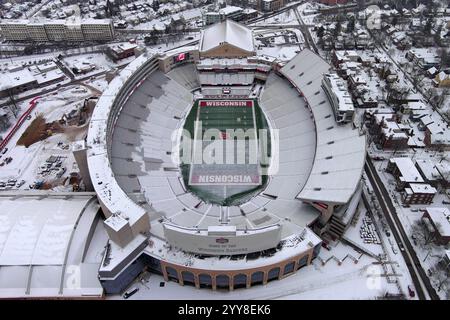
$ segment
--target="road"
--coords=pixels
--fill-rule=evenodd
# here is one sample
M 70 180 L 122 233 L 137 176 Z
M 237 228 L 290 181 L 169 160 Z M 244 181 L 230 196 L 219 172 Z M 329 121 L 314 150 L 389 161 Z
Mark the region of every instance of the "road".
M 303 1 L 289 5 L 286 6 L 277 11 L 265 14 L 262 15 L 262 16 L 251 19 L 248 20 L 244 22 L 247 26 L 248 25 L 259 22 L 260 21 L 264 21 L 264 20 L 278 15 L 291 9 L 295 9 L 299 6 L 305 3 L 305 1 Z
M 395 239 L 400 248 L 404 248 L 401 252 L 412 278 L 419 300 L 426 300 L 431 299 L 434 300 L 439 300 L 439 297 L 432 286 L 428 277 L 423 269 L 417 256 L 397 215 L 396 210 L 389 195 L 374 166 L 371 159 L 367 156 L 365 167 L 365 171 L 369 179 L 384 215 L 389 225 Z
M 293 11 L 299 23 L 299 28 L 302 33 L 305 40 L 305 43 L 309 49 L 314 51 L 316 54 L 320 54 L 317 48 L 309 30 L 309 26 L 305 24 L 298 11 L 296 7 Z
M 28 99 L 47 94 L 60 89 L 66 87 L 82 83 L 84 81 L 89 79 L 93 77 L 97 77 L 105 75 L 108 71 L 109 70 L 105 70 L 82 78 L 77 79 L 73 79 L 69 82 L 62 84 L 59 86 L 53 87 L 48 89 L 44 89 L 38 92 L 33 93 L 26 96 L 23 96 L 19 98 L 14 99 L 15 103 L 20 102 Z M 0 107 L 9 106 L 12 102 L 8 101 L 7 102 L 0 104 Z M 117 67 L 120 69 L 124 68 L 127 65 L 125 65 Z
M 71 79 L 71 81 L 73 81 L 75 80 L 75 76 L 73 72 L 67 68 L 67 67 L 60 59 L 56 58 L 57 59 L 54 59 L 55 64 L 63 71 L 65 75 Z

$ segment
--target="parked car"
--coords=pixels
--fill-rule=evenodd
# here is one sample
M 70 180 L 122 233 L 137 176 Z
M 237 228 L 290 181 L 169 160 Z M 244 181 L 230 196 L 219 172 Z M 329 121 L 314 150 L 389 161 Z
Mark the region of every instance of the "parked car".
M 408 288 L 409 296 L 413 298 L 414 296 L 415 298 L 415 292 L 416 291 L 412 290 L 411 286 L 408 286 Z
M 124 299 L 127 299 L 133 295 L 140 290 L 138 289 L 140 288 L 134 287 L 136 288 L 133 288 L 125 292 L 123 296 Z
M 21 186 L 25 184 L 25 180 L 22 180 L 16 184 L 16 188 L 20 188 Z

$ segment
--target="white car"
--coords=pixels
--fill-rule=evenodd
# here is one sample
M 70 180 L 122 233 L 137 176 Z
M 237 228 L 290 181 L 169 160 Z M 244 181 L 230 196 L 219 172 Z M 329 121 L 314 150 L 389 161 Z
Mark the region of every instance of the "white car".
M 22 180 L 16 184 L 16 188 L 20 188 L 21 186 L 25 184 L 25 180 Z

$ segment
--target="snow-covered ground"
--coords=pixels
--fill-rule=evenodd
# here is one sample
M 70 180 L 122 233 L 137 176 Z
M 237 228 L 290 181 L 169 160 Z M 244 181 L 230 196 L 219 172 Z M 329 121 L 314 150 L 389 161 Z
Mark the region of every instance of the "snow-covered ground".
M 127 29 L 140 29 L 151 30 L 156 27 L 156 28 L 160 27 L 163 28 L 164 22 L 170 22 L 173 17 L 178 17 L 183 16 L 187 23 L 187 27 L 193 27 L 193 28 L 197 27 L 197 21 L 202 21 L 202 8 L 195 8 L 161 17 L 158 17 L 146 22 L 139 23 L 135 25 L 129 25 Z
M 164 288 L 158 285 L 165 280 L 160 276 L 152 273 L 148 283 L 135 283 L 141 289 L 129 299 L 218 299 L 311 299 L 375 299 L 383 296 L 387 293 L 398 294 L 398 289 L 395 285 L 387 283 L 382 273 L 382 268 L 372 262 L 376 260 L 364 255 L 356 265 L 352 260 L 346 259 L 340 266 L 332 259 L 324 267 L 317 258 L 312 265 L 302 268 L 296 273 L 284 279 L 277 281 L 273 281 L 264 286 L 257 286 L 246 289 L 238 289 L 230 292 L 226 291 L 214 291 L 206 289 L 199 290 L 189 286 L 182 286 L 173 282 L 165 283 Z M 350 247 L 340 244 L 327 253 L 342 257 L 349 253 L 359 255 Z M 119 299 L 123 297 L 115 295 L 107 298 L 111 299 Z
M 81 138 L 87 127 L 70 133 L 56 133 L 44 140 L 36 142 L 27 148 L 16 143 L 28 127 L 38 115 L 43 115 L 47 123 L 60 120 L 63 115 L 75 109 L 79 108 L 83 103 L 84 99 L 90 97 L 94 94 L 91 90 L 79 85 L 80 86 L 71 86 L 58 90 L 56 94 L 50 94 L 44 95 L 39 99 L 36 107 L 31 114 L 30 119 L 25 121 L 12 138 L 7 146 L 8 150 L 3 156 L 3 158 L 9 157 L 13 158 L 12 162 L 1 167 L 0 172 L 0 181 L 5 181 L 9 179 L 24 180 L 26 181 L 19 189 L 27 189 L 36 181 L 49 180 L 55 179 L 55 175 L 43 176 L 39 174 L 39 169 L 51 155 L 61 156 L 62 163 L 61 167 L 65 167 L 66 171 L 63 178 L 68 176 L 73 171 L 78 171 L 73 156 L 71 149 L 71 142 Z M 28 106 L 29 100 L 20 102 L 21 110 L 25 111 Z
M 423 210 L 427 207 L 443 207 L 448 206 L 441 201 L 450 201 L 450 196 L 444 191 L 436 195 L 432 204 L 428 205 L 418 204 L 420 205 L 410 205 L 410 207 L 403 207 L 401 202 L 400 195 L 395 189 L 395 181 L 393 176 L 385 171 L 388 160 L 375 162 L 375 167 L 386 188 L 392 200 L 398 216 L 407 235 L 416 252 L 418 258 L 426 272 L 430 269 L 435 266 L 437 262 L 443 258 L 446 249 L 445 246 L 437 246 L 431 242 L 425 246 L 421 245 L 413 239 L 414 232 L 412 232 L 413 225 L 423 217 Z M 441 159 L 439 153 L 433 152 L 429 152 L 426 150 L 418 150 L 413 159 L 428 159 L 432 160 Z M 441 299 L 449 299 L 444 286 L 443 289 L 437 292 Z M 392 153 L 377 151 L 376 154 L 383 156 L 387 159 L 392 156 Z M 435 288 L 437 288 L 436 282 L 432 274 L 430 278 Z
M 295 17 L 294 13 L 292 9 L 281 13 L 281 14 L 265 19 L 264 19 L 253 24 L 250 24 L 250 26 L 270 25 L 285 24 L 297 24 L 296 15 Z
M 300 52 L 300 49 L 303 42 L 303 37 L 301 37 L 301 32 L 299 30 L 291 29 L 287 29 L 282 32 L 278 31 L 264 30 L 258 30 L 257 34 L 260 37 L 264 37 L 254 41 L 257 48 L 257 54 L 264 55 L 274 57 L 282 61 L 288 61 L 292 59 L 296 54 Z M 296 31 L 300 34 L 299 36 Z
M 274 57 L 282 61 L 288 61 L 292 59 L 300 50 L 300 49 L 298 45 L 292 45 L 288 46 L 264 47 L 260 48 L 262 49 L 257 50 L 257 53 L 261 55 L 265 55 Z
M 77 55 L 63 58 L 62 60 L 69 69 L 77 67 L 86 66 L 96 66 L 91 71 L 81 74 L 79 74 L 83 77 L 88 76 L 91 74 L 97 73 L 101 71 L 105 71 L 109 70 L 118 66 L 119 65 L 115 63 L 110 59 L 103 53 L 90 53 L 92 54 Z M 130 58 L 134 59 L 134 56 L 123 60 L 129 60 Z
M 357 251 L 352 247 L 341 242 L 335 242 L 330 245 L 330 250 L 323 248 L 318 256 L 311 265 L 301 269 L 296 273 L 284 279 L 271 282 L 264 286 L 257 286 L 246 289 L 237 289 L 233 291 L 214 291 L 206 289 L 196 289 L 190 286 L 182 286 L 173 282 L 169 282 L 160 287 L 160 283 L 165 281 L 162 276 L 151 274 L 148 282 L 138 281 L 129 286 L 137 286 L 140 290 L 129 299 L 240 299 L 376 299 L 383 298 L 386 294 L 395 295 L 405 294 L 408 285 L 411 285 L 411 279 L 400 254 L 391 258 L 389 253 L 385 253 L 383 246 L 379 245 L 364 244 L 359 237 L 359 231 L 367 210 L 361 202 L 359 208 L 360 214 L 356 215 L 354 224 L 346 231 L 345 236 L 355 242 L 360 241 L 359 245 L 365 249 L 369 249 L 376 254 L 386 254 L 389 263 L 384 268 L 375 258 Z M 106 297 L 110 299 L 123 299 L 118 294 Z M 395 276 L 387 276 L 386 272 Z M 373 224 L 378 229 L 378 223 Z

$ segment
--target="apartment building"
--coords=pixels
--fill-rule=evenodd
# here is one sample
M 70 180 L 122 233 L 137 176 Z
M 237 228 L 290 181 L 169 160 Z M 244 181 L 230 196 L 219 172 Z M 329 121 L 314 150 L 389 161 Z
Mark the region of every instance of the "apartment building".
M 241 20 L 244 11 L 242 8 L 234 6 L 228 6 L 226 7 L 221 9 L 217 11 L 212 12 L 208 12 L 203 15 L 203 17 L 205 25 L 208 25 L 216 23 L 221 22 L 227 19 L 231 19 L 235 21 L 237 21 Z
M 279 10 L 280 9 L 284 6 L 284 0 L 262 0 L 262 10 L 266 12 L 270 12 Z
M 114 39 L 114 28 L 111 19 L 88 19 L 84 20 L 76 19 L 54 20 L 46 20 L 36 19 L 34 20 L 4 20 L 0 22 L 0 33 L 6 40 L 13 41 L 26 41 L 47 42 L 72 41 L 76 42 L 81 41 L 109 41 Z
M 335 117 L 337 123 L 345 123 L 349 122 L 353 120 L 354 110 L 354 106 L 346 84 L 343 79 L 336 74 L 332 73 L 330 74 L 325 74 L 322 80 L 322 86 L 324 90 L 327 95 L 332 107 Z
M 94 41 L 112 40 L 114 37 L 114 29 L 112 21 L 109 19 L 91 19 L 81 22 L 81 28 L 84 36 L 84 40 L 96 40 Z

